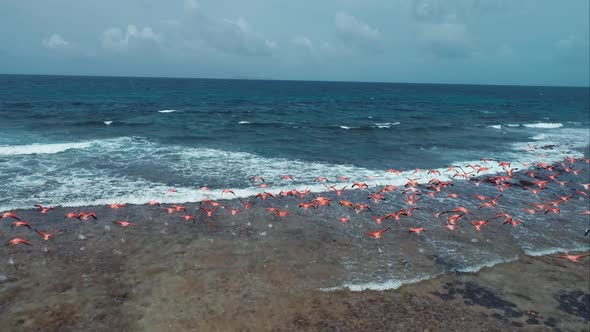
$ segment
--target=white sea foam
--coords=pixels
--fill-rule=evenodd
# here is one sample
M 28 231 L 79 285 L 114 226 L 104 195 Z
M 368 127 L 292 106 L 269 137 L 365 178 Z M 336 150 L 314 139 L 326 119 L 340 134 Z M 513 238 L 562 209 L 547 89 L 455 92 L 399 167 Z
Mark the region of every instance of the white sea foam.
M 374 123 L 374 124 L 377 128 L 384 129 L 390 128 L 391 126 L 398 125 L 401 123 L 399 122 L 395 122 L 391 123 Z
M 539 249 L 523 248 L 523 250 L 526 255 L 535 257 L 551 255 L 558 253 L 575 252 L 584 252 L 590 250 L 590 246 L 586 245 L 582 245 L 580 246 L 575 246 L 566 248 L 562 247 L 554 247 Z
M 162 113 L 172 113 L 177 111 L 178 110 L 168 109 L 166 110 L 160 110 L 157 112 Z
M 347 130 L 351 129 L 351 127 L 345 126 L 339 126 L 339 128 Z
M 384 281 L 379 281 L 360 283 L 345 283 L 340 286 L 325 288 L 320 288 L 320 291 L 330 292 L 331 291 L 347 290 L 355 292 L 372 290 L 373 291 L 381 291 L 398 289 L 404 285 L 416 283 L 437 277 L 441 274 L 432 275 L 422 274 L 414 278 L 404 279 L 392 279 Z M 493 260 L 484 263 L 453 270 L 452 272 L 475 273 L 485 268 L 489 268 L 498 265 L 513 262 L 518 260 L 517 256 L 506 259 Z
M 51 157 L 35 156 L 18 161 L 27 164 L 34 157 L 38 165 L 34 172 L 12 178 L 10 192 L 0 190 L 0 195 L 11 197 L 11 201 L 4 201 L 0 210 L 27 208 L 41 201 L 54 205 L 76 206 L 105 204 L 111 201 L 120 201 L 131 204 L 141 204 L 154 199 L 167 203 L 178 203 L 199 201 L 206 197 L 213 199 L 230 198 L 227 194 L 222 196 L 222 188 L 234 186 L 237 197 L 251 197 L 264 190 L 276 194 L 283 190 L 307 189 L 315 193 L 327 191 L 324 185 L 313 181 L 316 176 L 328 176 L 331 185 L 344 186 L 354 181 L 364 181 L 371 187 L 389 185 L 403 186 L 409 178 L 419 178 L 418 183 L 426 183 L 434 177 L 444 180 L 462 181 L 460 178 L 451 178 L 452 173 L 445 172 L 446 168 L 438 168 L 442 175 L 429 174 L 425 171 L 413 174 L 413 170 L 404 171 L 400 176 L 382 170 L 368 169 L 352 165 L 336 164 L 279 158 L 269 158 L 249 153 L 214 149 L 164 145 L 141 138 L 121 137 L 120 138 L 77 143 L 0 147 L 0 155 L 9 155 L 43 153 L 56 153 L 70 149 L 84 149 L 75 154 L 81 163 L 93 158 L 98 159 L 107 158 L 113 162 L 112 168 L 124 169 L 130 165 L 145 165 L 158 164 L 148 178 L 112 175 L 111 168 L 101 170 L 71 167 L 71 156 L 56 155 Z M 513 150 L 507 149 L 499 159 L 514 162 L 514 167 L 524 170 L 523 163 L 542 162 L 553 163 L 567 156 L 580 157 L 584 156 L 576 148 L 588 146 L 588 138 L 586 129 L 567 128 L 549 132 L 534 143 L 538 146 L 556 144 L 560 149 L 538 150 L 530 151 L 529 146 L 532 142 L 514 143 Z M 474 156 L 473 160 L 455 161 L 454 165 L 464 167 L 469 164 L 478 163 L 491 169 L 478 175 L 492 174 L 505 172 L 496 162 L 483 162 L 474 159 L 485 156 Z M 217 183 L 220 187 L 210 191 L 202 191 L 195 189 L 206 184 L 206 178 L 227 179 L 227 185 Z M 250 175 L 264 176 L 271 188 L 260 188 L 246 180 Z M 282 181 L 281 176 L 287 174 L 292 175 L 295 181 Z M 179 191 L 172 195 L 165 195 L 170 186 Z M 30 197 L 29 188 L 41 188 L 36 191 L 36 197 Z M 339 176 L 350 177 L 345 181 L 338 181 Z M 170 184 L 165 182 L 184 183 L 186 185 Z M 52 186 L 46 186 L 45 182 L 51 182 Z M 241 181 L 242 185 L 231 185 Z
M 502 126 L 498 124 L 499 125 L 492 125 L 488 126 L 489 128 L 498 129 L 502 129 Z
M 239 121 L 238 124 L 250 124 L 253 122 L 245 121 Z
M 104 121 L 104 124 L 108 126 L 112 124 L 114 122 L 112 121 L 108 120 L 110 121 Z
M 559 128 L 563 127 L 563 124 L 559 123 L 532 123 L 528 124 L 523 124 L 523 126 L 529 128 L 548 129 L 552 129 Z
M 520 124 L 507 124 L 508 127 L 520 127 Z
M 320 288 L 320 291 L 329 292 L 343 290 L 347 290 L 355 292 L 365 291 L 370 290 L 377 291 L 394 290 L 399 288 L 404 285 L 417 283 L 426 280 L 436 277 L 436 275 L 421 275 L 410 279 L 391 279 L 386 281 L 382 281 L 361 283 L 344 283 L 343 285 L 334 287 L 326 288 Z
M 83 149 L 87 148 L 91 146 L 92 142 L 81 142 L 77 143 L 49 144 L 33 144 L 27 145 L 5 146 L 0 146 L 0 155 L 8 156 L 11 155 L 19 155 L 42 154 L 53 154 L 63 152 L 72 149 Z
M 484 268 L 489 268 L 500 264 L 509 263 L 513 262 L 518 260 L 518 256 L 515 256 L 515 257 L 504 259 L 493 260 L 479 264 L 457 269 L 452 270 L 456 272 L 469 273 L 474 273 L 479 271 L 483 269 Z

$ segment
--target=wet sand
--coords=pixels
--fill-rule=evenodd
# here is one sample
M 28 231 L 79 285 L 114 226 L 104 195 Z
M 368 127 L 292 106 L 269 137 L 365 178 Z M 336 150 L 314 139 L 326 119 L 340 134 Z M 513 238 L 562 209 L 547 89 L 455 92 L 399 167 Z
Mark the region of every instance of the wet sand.
M 448 273 L 394 290 L 353 292 L 348 290 L 324 291 L 328 287 L 341 285 L 347 274 L 347 257 L 357 254 L 356 260 L 366 262 L 365 270 L 383 263 L 383 253 L 392 253 L 390 259 L 427 271 L 433 270 L 435 259 L 421 241 L 412 238 L 381 242 L 376 247 L 374 239 L 351 241 L 336 232 L 328 231 L 324 221 L 293 215 L 284 220 L 270 216 L 262 209 L 250 210 L 233 219 L 224 213 L 210 220 L 187 223 L 156 208 L 131 205 L 118 211 L 96 206 L 76 210 L 94 210 L 100 219 L 89 221 L 63 221 L 62 216 L 73 208 L 60 208 L 43 216 L 34 210 L 15 211 L 40 230 L 61 229 L 49 242 L 24 227 L 12 231 L 7 220 L 0 221 L 0 234 L 3 241 L 16 235 L 28 238 L 33 245 L 0 248 L 0 325 L 6 331 L 184 331 L 483 331 L 535 330 L 587 331 L 590 320 L 590 258 L 578 264 L 550 256 L 532 257 L 517 252 L 518 260 L 471 273 Z M 139 225 L 123 229 L 111 221 L 124 219 L 127 215 Z M 409 263 L 402 258 L 410 252 L 414 255 Z M 198 206 L 191 204 L 188 211 L 195 211 Z

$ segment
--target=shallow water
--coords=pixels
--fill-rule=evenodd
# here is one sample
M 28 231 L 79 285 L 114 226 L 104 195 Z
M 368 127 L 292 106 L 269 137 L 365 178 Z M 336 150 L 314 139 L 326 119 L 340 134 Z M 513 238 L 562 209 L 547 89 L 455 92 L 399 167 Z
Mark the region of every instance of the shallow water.
M 325 176 L 334 181 L 339 175 L 360 181 L 375 178 L 374 184 L 386 184 L 405 180 L 383 172 L 387 169 L 443 168 L 452 164 L 468 165 L 482 158 L 525 162 L 529 160 L 553 162 L 588 146 L 590 101 L 588 88 L 517 87 L 489 86 L 256 81 L 27 76 L 5 76 L 0 76 L 0 175 L 0 210 L 28 208 L 37 203 L 68 206 L 103 204 L 112 199 L 141 204 L 153 199 L 169 202 L 199 201 L 203 196 L 220 197 L 220 189 L 233 188 L 243 197 L 257 194 L 261 189 L 247 179 L 252 175 L 263 176 L 275 190 L 311 187 L 315 192 L 326 189 L 312 181 L 316 176 Z M 528 144 L 539 146 L 560 145 L 560 149 L 543 150 L 543 156 L 529 157 Z M 214 193 L 201 193 L 193 189 L 204 186 L 212 188 Z M 294 182 L 281 181 L 280 175 L 293 175 Z M 179 189 L 175 196 L 166 195 L 167 188 Z

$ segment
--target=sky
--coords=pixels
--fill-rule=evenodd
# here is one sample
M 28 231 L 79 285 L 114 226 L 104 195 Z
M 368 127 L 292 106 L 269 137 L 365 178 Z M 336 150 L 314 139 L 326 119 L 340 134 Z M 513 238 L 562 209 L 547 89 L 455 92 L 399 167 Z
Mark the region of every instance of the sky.
M 586 86 L 590 84 L 589 28 L 590 0 L 355 0 L 249 0 L 245 1 L 215 0 L 0 0 L 0 73 L 123 76 L 229 78 L 349 81 Z

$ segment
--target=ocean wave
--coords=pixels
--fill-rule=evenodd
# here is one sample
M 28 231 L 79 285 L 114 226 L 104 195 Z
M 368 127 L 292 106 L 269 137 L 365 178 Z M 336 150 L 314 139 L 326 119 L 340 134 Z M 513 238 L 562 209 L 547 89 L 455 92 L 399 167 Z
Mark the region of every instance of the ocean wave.
M 486 127 L 490 128 L 497 129 L 502 129 L 502 125 L 490 125 Z
M 526 255 L 535 257 L 551 255 L 558 253 L 573 252 L 584 252 L 590 250 L 590 245 L 584 245 L 582 246 L 574 246 L 566 248 L 564 247 L 554 247 L 539 249 L 523 248 L 523 251 Z
M 418 283 L 427 280 L 435 278 L 443 274 L 441 273 L 432 275 L 426 274 L 420 274 L 414 278 L 402 279 L 391 279 L 383 281 L 374 281 L 358 283 L 345 283 L 340 286 L 325 288 L 320 288 L 320 291 L 329 292 L 343 290 L 347 290 L 355 292 L 368 291 L 378 291 L 395 290 L 405 285 Z M 517 256 L 511 258 L 494 260 L 483 263 L 449 271 L 450 272 L 471 273 L 475 273 L 485 268 L 490 268 L 500 264 L 510 263 L 518 260 Z
M 562 123 L 545 123 L 539 122 L 541 123 L 535 123 L 523 124 L 523 126 L 528 128 L 547 129 L 552 129 L 564 127 Z
M 177 111 L 178 110 L 171 109 L 168 109 L 164 110 L 160 110 L 157 112 L 162 113 L 172 113 Z
M 383 129 L 387 129 L 391 128 L 391 126 L 399 125 L 401 123 L 399 122 L 395 122 L 391 123 L 387 122 L 388 123 L 374 123 L 374 125 L 378 128 Z
M 59 144 L 39 144 L 0 147 L 0 155 L 26 155 L 14 161 L 14 166 L 24 168 L 33 161 L 38 165 L 36 169 L 13 180 L 11 187 L 0 188 L 2 210 L 28 208 L 42 200 L 54 205 L 75 206 L 103 204 L 108 201 L 120 201 L 132 204 L 142 204 L 155 198 L 167 203 L 197 202 L 207 197 L 212 199 L 229 198 L 221 192 L 228 187 L 233 187 L 237 197 L 251 197 L 264 190 L 276 194 L 283 190 L 307 189 L 315 193 L 326 192 L 325 186 L 312 180 L 318 176 L 326 176 L 332 181 L 329 185 L 345 186 L 354 181 L 364 181 L 371 187 L 389 185 L 403 186 L 408 178 L 417 177 L 411 169 L 397 175 L 377 169 L 371 169 L 350 165 L 282 158 L 273 158 L 245 152 L 176 145 L 167 145 L 139 137 L 120 137 L 111 139 Z M 566 156 L 582 157 L 583 153 L 576 148 L 588 146 L 587 130 L 583 129 L 566 128 L 547 133 L 534 143 L 538 146 L 557 145 L 563 148 L 543 150 L 543 155 L 529 150 L 531 142 L 516 143 L 502 154 L 502 160 L 511 161 L 522 171 L 525 164 L 539 161 L 551 163 L 561 160 Z M 419 183 L 426 183 L 436 176 L 442 181 L 450 180 L 461 181 L 463 179 L 452 179 L 445 173 L 446 167 L 440 167 L 441 176 L 419 173 Z M 252 175 L 264 176 L 272 187 L 262 189 L 246 180 Z M 504 172 L 502 168 L 492 161 L 484 164 L 490 170 L 479 172 L 480 176 Z M 86 165 L 88 160 L 101 160 L 105 162 L 101 167 L 88 169 L 73 165 Z M 470 159 L 463 161 L 454 161 L 453 165 L 465 167 L 482 161 Z M 79 149 L 77 153 L 63 156 L 57 153 L 71 149 Z M 178 189 L 178 194 L 166 196 L 166 190 L 171 187 Z M 205 192 L 195 189 L 205 184 L 215 190 Z M 287 174 L 292 175 L 295 181 L 282 181 L 281 176 Z M 40 188 L 32 198 L 30 191 L 32 187 Z M 124 174 L 115 176 L 114 170 L 125 170 Z M 340 176 L 349 177 L 347 181 L 337 181 Z M 48 152 L 55 155 L 44 157 Z M 78 197 L 86 197 L 83 202 Z
M 110 121 L 104 121 L 104 124 L 108 126 L 112 124 L 114 122 L 112 121 L 108 120 Z
M 8 156 L 13 155 L 19 155 L 42 154 L 54 154 L 66 151 L 72 149 L 84 149 L 90 147 L 92 144 L 92 142 L 81 142 L 77 143 L 73 143 L 39 144 L 21 145 L 9 146 L 0 146 L 0 155 Z
M 350 290 L 348 291 L 358 292 L 371 290 L 376 291 L 394 290 L 403 286 L 403 285 L 419 283 L 419 282 L 437 277 L 439 275 L 420 275 L 416 277 L 408 279 L 392 279 L 385 281 L 381 281 L 361 283 L 344 283 L 343 285 L 334 287 L 326 288 L 320 288 L 319 291 L 330 292 L 344 290 Z
M 253 122 L 245 121 L 239 121 L 238 124 L 250 124 Z
M 470 273 L 474 273 L 479 271 L 485 268 L 490 268 L 500 264 L 510 263 L 518 260 L 518 256 L 516 256 L 511 258 L 494 260 L 475 265 L 474 265 L 452 270 L 453 272 Z

